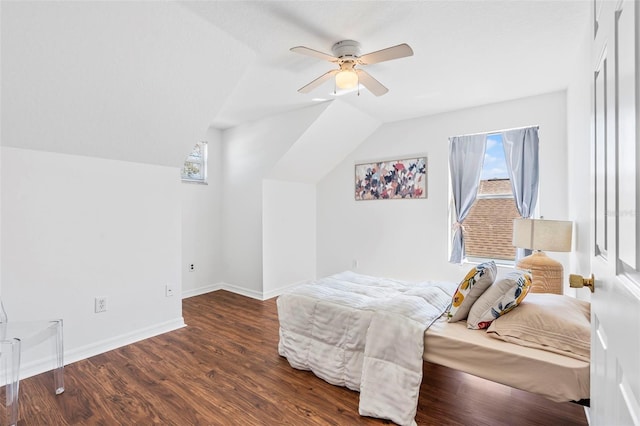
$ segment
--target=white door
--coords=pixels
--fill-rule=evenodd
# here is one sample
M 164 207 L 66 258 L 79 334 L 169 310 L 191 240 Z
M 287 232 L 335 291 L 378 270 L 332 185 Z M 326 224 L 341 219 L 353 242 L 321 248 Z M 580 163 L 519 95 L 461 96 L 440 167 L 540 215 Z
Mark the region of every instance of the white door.
M 638 214 L 640 182 L 638 170 L 640 151 L 638 144 L 640 133 L 640 81 L 639 50 L 640 40 L 640 4 L 633 0 L 595 0 L 593 9 L 594 21 L 594 39 L 592 49 L 594 79 L 593 83 L 592 184 L 592 271 L 595 276 L 595 292 L 592 297 L 591 408 L 589 412 L 592 426 L 640 425 L 640 243 Z

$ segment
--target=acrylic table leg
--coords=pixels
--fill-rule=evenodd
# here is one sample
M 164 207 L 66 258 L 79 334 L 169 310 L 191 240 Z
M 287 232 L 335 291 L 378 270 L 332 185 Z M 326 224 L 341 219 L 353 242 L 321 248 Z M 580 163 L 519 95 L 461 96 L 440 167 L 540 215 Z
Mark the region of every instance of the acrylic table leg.
M 55 360 L 54 377 L 55 393 L 60 394 L 64 392 L 64 358 L 63 335 L 63 324 L 62 320 L 56 320 L 56 333 L 53 340 Z
M 19 339 L 13 339 L 9 340 L 5 340 L 1 342 L 1 349 L 3 358 L 2 362 L 7 383 L 5 388 L 6 396 L 6 412 L 7 424 L 12 426 L 17 425 L 19 412 L 19 380 L 20 358 L 21 343 Z

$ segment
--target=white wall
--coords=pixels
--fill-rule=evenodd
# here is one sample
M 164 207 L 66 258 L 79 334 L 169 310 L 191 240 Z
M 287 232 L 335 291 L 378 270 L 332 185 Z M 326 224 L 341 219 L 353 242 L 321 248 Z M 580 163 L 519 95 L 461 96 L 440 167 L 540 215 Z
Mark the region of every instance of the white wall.
M 255 54 L 246 46 L 175 2 L 33 2 L 1 2 L 1 142 L 2 146 L 1 283 L 10 314 L 65 317 L 67 362 L 182 325 L 180 297 L 183 267 L 182 249 L 197 266 L 195 274 L 186 276 L 189 291 L 221 281 L 221 195 L 219 186 L 195 187 L 180 184 L 178 168 L 195 142 L 204 135 L 213 116 L 219 112 Z M 93 297 L 108 296 L 110 309 L 106 314 L 93 315 Z M 220 132 L 213 135 L 212 160 L 219 164 L 221 155 Z M 181 241 L 182 205 L 193 206 L 185 220 L 185 242 Z M 165 298 L 165 284 L 175 285 L 175 297 Z M 202 220 L 206 215 L 204 228 L 197 229 Z M 228 63 L 220 67 L 220 56 Z
M 569 272 L 588 276 L 591 271 L 590 261 L 591 243 L 591 232 L 590 219 L 591 211 L 590 202 L 591 198 L 589 182 L 591 165 L 590 145 L 592 128 L 591 121 L 591 109 L 592 71 L 591 56 L 592 29 L 591 25 L 586 25 L 582 44 L 575 54 L 575 66 L 567 92 L 567 129 L 568 151 L 568 218 L 574 222 L 573 250 L 570 257 Z M 590 299 L 590 291 L 569 289 L 581 299 Z
M 303 280 L 315 279 L 315 198 L 315 183 L 331 170 L 350 152 L 378 128 L 380 122 L 339 100 L 335 100 L 269 117 L 224 131 L 223 168 L 224 181 L 223 204 L 225 281 L 222 287 L 256 298 L 272 297 L 285 287 Z M 295 266 L 286 265 L 293 252 L 296 257 Z
M 407 279 L 440 279 L 458 281 L 468 267 L 448 263 L 449 224 L 448 219 L 449 198 L 448 153 L 448 137 L 456 135 L 492 131 L 531 125 L 540 125 L 540 186 L 539 213 L 548 219 L 568 219 L 567 187 L 566 103 L 563 91 L 538 96 L 388 124 L 384 125 L 318 184 L 317 193 L 317 216 L 318 226 L 317 273 L 321 276 L 353 268 L 353 261 L 358 260 L 357 271 L 366 274 Z M 411 157 L 415 155 L 426 155 L 428 159 L 428 199 L 422 200 L 354 201 L 354 164 L 365 161 Z M 553 257 L 568 265 L 568 255 L 559 253 L 548 253 Z
M 2 298 L 10 318 L 16 320 L 64 318 L 66 364 L 134 341 L 183 326 L 180 292 L 181 225 L 179 172 L 177 168 L 150 165 L 6 147 L 2 147 L 1 184 Z M 94 314 L 94 297 L 108 297 L 108 310 L 104 313 Z M 178 295 L 166 298 L 165 287 L 168 283 L 174 285 Z
M 223 253 L 225 288 L 256 298 L 263 298 L 263 247 L 262 243 L 263 231 L 262 223 L 263 189 L 262 180 L 275 164 L 324 110 L 328 104 L 320 104 L 235 127 L 223 132 L 223 172 L 224 178 L 223 201 Z
M 204 139 L 208 142 L 208 184 L 185 182 L 181 183 L 182 207 L 182 297 L 188 297 L 193 296 L 217 289 L 223 281 L 222 249 L 222 136 L 221 131 L 210 127 Z M 191 272 L 187 266 L 194 263 L 195 269 Z
M 288 286 L 316 277 L 316 184 L 311 184 L 270 180 L 264 179 L 263 184 L 263 206 L 262 213 L 263 235 L 263 298 L 269 298 L 278 295 Z

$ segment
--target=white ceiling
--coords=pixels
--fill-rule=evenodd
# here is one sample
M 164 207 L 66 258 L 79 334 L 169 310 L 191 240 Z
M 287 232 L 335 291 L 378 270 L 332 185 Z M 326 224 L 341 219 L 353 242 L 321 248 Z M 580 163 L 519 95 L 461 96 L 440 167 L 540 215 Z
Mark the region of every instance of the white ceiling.
M 377 98 L 368 92 L 342 94 L 340 98 L 383 123 L 566 89 L 574 55 L 588 20 L 590 2 L 585 0 L 525 1 L 473 1 L 458 1 L 242 1 L 180 2 L 187 8 L 252 50 L 256 56 L 211 122 L 215 127 L 226 128 L 275 114 L 313 104 L 314 98 L 333 99 L 333 84 L 328 82 L 308 95 L 300 94 L 296 90 L 332 68 L 333 64 L 290 52 L 291 47 L 301 45 L 328 53 L 335 42 L 345 39 L 360 41 L 363 54 L 406 42 L 413 48 L 415 56 L 367 66 L 366 70 L 391 90 L 385 95 Z M 233 56 L 222 56 L 214 46 L 207 54 L 215 55 L 219 68 L 234 62 Z

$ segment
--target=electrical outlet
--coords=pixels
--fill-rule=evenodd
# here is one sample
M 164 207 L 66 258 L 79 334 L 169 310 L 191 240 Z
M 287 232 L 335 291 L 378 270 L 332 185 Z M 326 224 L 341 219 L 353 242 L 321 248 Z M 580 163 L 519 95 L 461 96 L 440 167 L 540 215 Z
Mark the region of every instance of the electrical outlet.
M 96 297 L 95 300 L 95 313 L 99 313 L 106 312 L 107 310 L 107 298 L 105 297 Z
M 193 264 L 189 264 L 189 270 L 190 272 L 194 272 L 195 270 L 195 265 L 192 263 Z
M 167 284 L 165 288 L 165 291 L 166 297 L 170 297 L 174 295 L 174 288 L 171 284 Z

